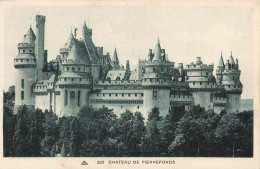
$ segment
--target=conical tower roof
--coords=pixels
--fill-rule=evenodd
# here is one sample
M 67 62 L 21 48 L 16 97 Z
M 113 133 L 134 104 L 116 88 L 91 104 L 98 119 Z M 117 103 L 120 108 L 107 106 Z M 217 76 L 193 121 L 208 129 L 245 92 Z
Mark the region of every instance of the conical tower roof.
M 117 54 L 116 47 L 114 53 L 112 60 L 112 62 L 116 62 L 119 63 L 119 60 Z
M 162 60 L 161 55 L 161 50 L 162 52 L 159 39 L 158 37 L 158 41 L 155 47 L 154 51 L 154 55 L 153 59 L 154 61 L 157 60 Z
M 34 43 L 35 41 L 36 36 L 35 35 L 31 27 L 31 25 L 27 33 L 24 37 L 23 43 Z
M 221 57 L 220 57 L 218 66 L 220 67 L 224 67 L 224 63 L 222 55 L 222 51 L 221 53 Z
M 235 64 L 232 54 L 232 51 L 231 54 L 229 58 L 230 64 L 233 65 Z
M 71 32 L 69 37 L 67 41 L 64 46 L 64 48 L 71 48 L 75 42 L 74 36 L 73 36 L 72 32 Z
M 78 42 L 72 43 L 72 46 L 67 58 L 67 59 L 71 59 L 75 61 L 80 61 L 87 62 L 89 61 L 89 57 L 83 42 L 80 41 L 76 41 Z

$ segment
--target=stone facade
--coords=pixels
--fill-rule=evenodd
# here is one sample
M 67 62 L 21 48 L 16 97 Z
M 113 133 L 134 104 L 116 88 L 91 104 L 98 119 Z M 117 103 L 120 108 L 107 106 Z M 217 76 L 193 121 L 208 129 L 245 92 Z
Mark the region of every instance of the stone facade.
M 154 50 L 149 49 L 148 54 L 148 59 L 139 60 L 136 69 L 130 70 L 129 60 L 125 67 L 120 65 L 120 59 L 115 48 L 112 60 L 109 53 L 103 54 L 103 47 L 96 47 L 92 40 L 92 29 L 88 28 L 84 21 L 82 31 L 82 39 L 76 39 L 76 30 L 70 33 L 68 40 L 60 50 L 55 60 L 47 62 L 47 50 L 44 49 L 44 38 L 45 16 L 36 15 L 36 37 L 31 27 L 25 36 L 23 42 L 18 44 L 18 55 L 14 60 L 14 64 L 16 71 L 15 112 L 20 106 L 25 105 L 36 108 L 52 110 L 59 116 L 75 116 L 83 105 L 95 108 L 109 107 L 118 115 L 126 110 L 142 112 L 145 118 L 147 118 L 148 113 L 154 107 L 158 107 L 162 116 L 169 112 L 171 106 L 182 105 L 187 109 L 194 105 L 199 105 L 207 109 L 213 109 L 216 113 L 220 113 L 224 108 L 229 112 L 234 112 L 239 111 L 242 89 L 242 85 L 239 79 L 241 72 L 239 69 L 238 60 L 234 61 L 232 54 L 224 65 L 222 54 L 216 71 L 216 79 L 213 73 L 214 66 L 204 64 L 198 56 L 196 63 L 192 62 L 184 68 L 181 62 L 176 68 L 174 62 L 169 61 L 165 49 L 161 48 L 159 38 Z

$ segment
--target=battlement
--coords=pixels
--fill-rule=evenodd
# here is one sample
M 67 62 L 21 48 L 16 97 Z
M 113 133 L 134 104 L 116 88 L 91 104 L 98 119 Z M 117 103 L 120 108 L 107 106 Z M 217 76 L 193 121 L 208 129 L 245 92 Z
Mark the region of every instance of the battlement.
M 60 48 L 60 50 L 58 51 L 62 52 L 66 53 L 64 52 L 69 52 L 71 50 L 68 48 Z
M 36 26 L 38 26 L 40 24 L 45 22 L 45 16 L 41 15 L 36 15 Z
M 174 67 L 174 62 L 172 62 L 165 60 L 156 60 L 152 61 L 148 60 L 149 61 L 145 61 L 145 66 L 170 66 Z
M 212 64 L 213 65 L 199 64 L 201 65 L 189 64 L 191 65 L 186 65 L 186 70 L 202 70 L 200 69 L 207 70 L 213 70 L 214 69 L 214 65 Z
M 25 47 L 35 47 L 35 44 L 33 43 L 18 43 L 18 48 Z
M 127 85 L 136 84 L 134 85 L 139 84 L 141 85 L 142 84 L 142 80 L 130 80 L 126 81 L 122 80 L 113 80 L 109 81 L 98 81 L 97 84 L 100 85 L 112 85 L 110 84 L 116 85 L 118 85 L 129 84 Z
M 85 61 L 81 61 L 70 59 L 65 59 L 61 61 L 63 65 L 64 64 L 90 64 L 90 63 Z

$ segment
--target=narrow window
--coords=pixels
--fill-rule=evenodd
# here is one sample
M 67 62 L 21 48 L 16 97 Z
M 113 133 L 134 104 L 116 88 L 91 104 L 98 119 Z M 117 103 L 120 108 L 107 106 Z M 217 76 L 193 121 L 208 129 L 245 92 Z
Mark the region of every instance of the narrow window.
M 24 79 L 21 79 L 21 88 L 24 88 Z
M 67 71 L 69 71 L 69 67 L 67 67 Z
M 78 106 L 80 106 L 80 101 L 81 97 L 80 99 L 81 91 L 79 89 L 78 94 Z
M 137 97 L 137 94 L 135 94 L 135 97 Z
M 202 85 L 202 82 L 200 82 L 200 85 Z
M 127 95 L 130 97 L 130 94 Z
M 70 93 L 70 98 L 71 100 L 75 99 L 75 93 L 76 92 L 72 91 Z
M 74 69 L 76 68 L 72 67 L 72 71 L 74 71 Z
M 24 91 L 21 91 L 21 99 L 24 100 Z
M 23 50 L 23 53 L 25 53 L 25 50 Z
M 122 94 L 122 97 L 124 97 L 124 94 Z
M 210 102 L 213 102 L 213 93 L 211 93 L 210 96 Z
M 67 90 L 65 90 L 64 103 L 65 107 L 67 104 L 68 93 Z
M 115 94 L 116 98 L 118 95 L 119 94 Z
M 27 59 L 27 62 L 29 62 L 29 59 Z
M 193 85 L 195 85 L 195 82 L 193 82 Z
M 139 109 L 139 106 L 137 106 L 137 109 Z
M 157 89 L 153 89 L 153 100 L 157 100 Z

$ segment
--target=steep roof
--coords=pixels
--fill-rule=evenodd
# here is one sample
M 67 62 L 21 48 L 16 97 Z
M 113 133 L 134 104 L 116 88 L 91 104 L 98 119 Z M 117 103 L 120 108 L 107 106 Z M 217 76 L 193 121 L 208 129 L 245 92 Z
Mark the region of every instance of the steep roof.
M 71 48 L 73 44 L 74 42 L 75 44 L 75 40 L 74 37 L 72 33 L 70 33 L 70 35 L 67 41 L 64 46 L 64 48 Z
M 114 53 L 112 60 L 112 62 L 119 62 L 119 60 L 117 54 L 116 47 Z
M 220 67 L 224 67 L 224 63 L 222 55 L 220 56 L 222 57 L 220 57 L 218 66 Z
M 235 64 L 232 54 L 232 51 L 231 54 L 229 58 L 230 63 L 231 65 Z
M 154 55 L 153 59 L 154 61 L 157 60 L 162 60 L 161 53 L 162 50 L 161 49 L 160 42 L 158 38 L 158 41 L 155 47 L 154 51 Z
M 27 33 L 24 37 L 23 43 L 34 43 L 35 41 L 36 36 L 35 35 L 31 27 L 30 27 Z
M 72 47 L 67 58 L 67 59 L 71 59 L 75 61 L 82 61 L 87 62 L 89 61 L 89 57 L 85 46 L 83 42 L 79 41 L 77 42 L 72 44 Z

